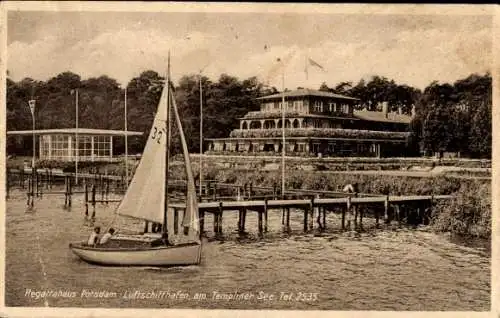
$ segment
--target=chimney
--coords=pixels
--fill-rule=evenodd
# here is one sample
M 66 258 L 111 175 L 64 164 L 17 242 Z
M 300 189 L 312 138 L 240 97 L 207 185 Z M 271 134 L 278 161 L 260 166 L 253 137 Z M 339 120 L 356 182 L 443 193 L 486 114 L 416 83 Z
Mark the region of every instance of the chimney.
M 388 118 L 388 103 L 389 102 L 386 101 L 382 102 L 382 111 L 384 115 L 385 118 Z

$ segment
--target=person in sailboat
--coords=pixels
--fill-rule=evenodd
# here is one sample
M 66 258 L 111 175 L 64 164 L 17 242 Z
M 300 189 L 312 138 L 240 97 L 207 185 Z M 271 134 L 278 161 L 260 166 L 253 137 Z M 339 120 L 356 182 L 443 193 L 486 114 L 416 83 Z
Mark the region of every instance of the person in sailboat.
M 90 235 L 87 241 L 87 245 L 93 246 L 97 243 L 98 239 L 98 236 L 100 232 L 100 227 L 98 226 L 94 228 L 94 229 Z
M 152 247 L 156 247 L 165 245 L 166 246 L 170 246 L 172 245 L 168 238 L 168 232 L 165 232 L 164 234 L 163 232 L 161 238 L 151 241 L 151 245 Z
M 110 228 L 108 232 L 102 236 L 99 242 L 100 245 L 107 243 L 111 238 L 114 234 L 115 233 L 115 229 L 114 228 Z

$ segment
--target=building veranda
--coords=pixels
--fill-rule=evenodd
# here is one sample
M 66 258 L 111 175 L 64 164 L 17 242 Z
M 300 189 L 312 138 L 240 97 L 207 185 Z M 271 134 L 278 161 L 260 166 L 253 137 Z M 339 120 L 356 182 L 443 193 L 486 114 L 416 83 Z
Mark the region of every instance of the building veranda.
M 396 112 L 389 112 L 387 103 L 382 103 L 382 111 L 354 110 L 354 106 L 360 101 L 354 98 L 326 92 L 307 89 L 297 89 L 297 90 L 285 92 L 285 150 L 288 156 L 369 156 L 373 157 L 394 156 L 404 156 L 407 150 L 408 138 L 410 137 L 409 126 L 412 117 L 401 113 L 401 109 Z M 260 102 L 260 111 L 249 112 L 243 118 L 239 118 L 240 124 L 238 129 L 233 130 L 228 138 L 207 138 L 208 144 L 208 151 L 212 153 L 245 153 L 278 154 L 282 152 L 283 142 L 282 93 L 257 98 Z

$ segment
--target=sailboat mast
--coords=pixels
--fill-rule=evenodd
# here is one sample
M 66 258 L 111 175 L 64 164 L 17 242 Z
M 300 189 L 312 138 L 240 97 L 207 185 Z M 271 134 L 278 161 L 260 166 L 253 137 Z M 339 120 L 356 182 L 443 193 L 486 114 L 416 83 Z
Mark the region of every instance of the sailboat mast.
M 166 130 L 166 136 L 165 169 L 164 174 L 165 172 L 165 186 L 164 201 L 163 222 L 163 226 L 162 231 L 164 234 L 168 233 L 167 226 L 168 198 L 168 177 L 169 167 L 170 145 L 170 100 L 170 50 L 168 53 L 167 71 L 166 80 L 167 97 L 166 100 L 167 105 L 166 110 L 166 117 L 165 117 L 167 129 Z

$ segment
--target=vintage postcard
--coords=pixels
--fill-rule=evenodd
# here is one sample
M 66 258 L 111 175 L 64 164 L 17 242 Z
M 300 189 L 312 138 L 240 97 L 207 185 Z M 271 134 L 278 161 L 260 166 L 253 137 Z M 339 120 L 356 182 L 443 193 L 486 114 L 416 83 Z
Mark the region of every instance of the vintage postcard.
M 497 255 L 494 242 L 493 103 L 498 72 L 495 62 L 496 6 L 201 3 L 9 2 L 2 4 L 1 113 L 6 120 L 1 122 L 2 219 L 2 316 L 193 316 L 328 316 L 337 311 L 347 316 L 426 315 L 497 317 L 494 268 Z

